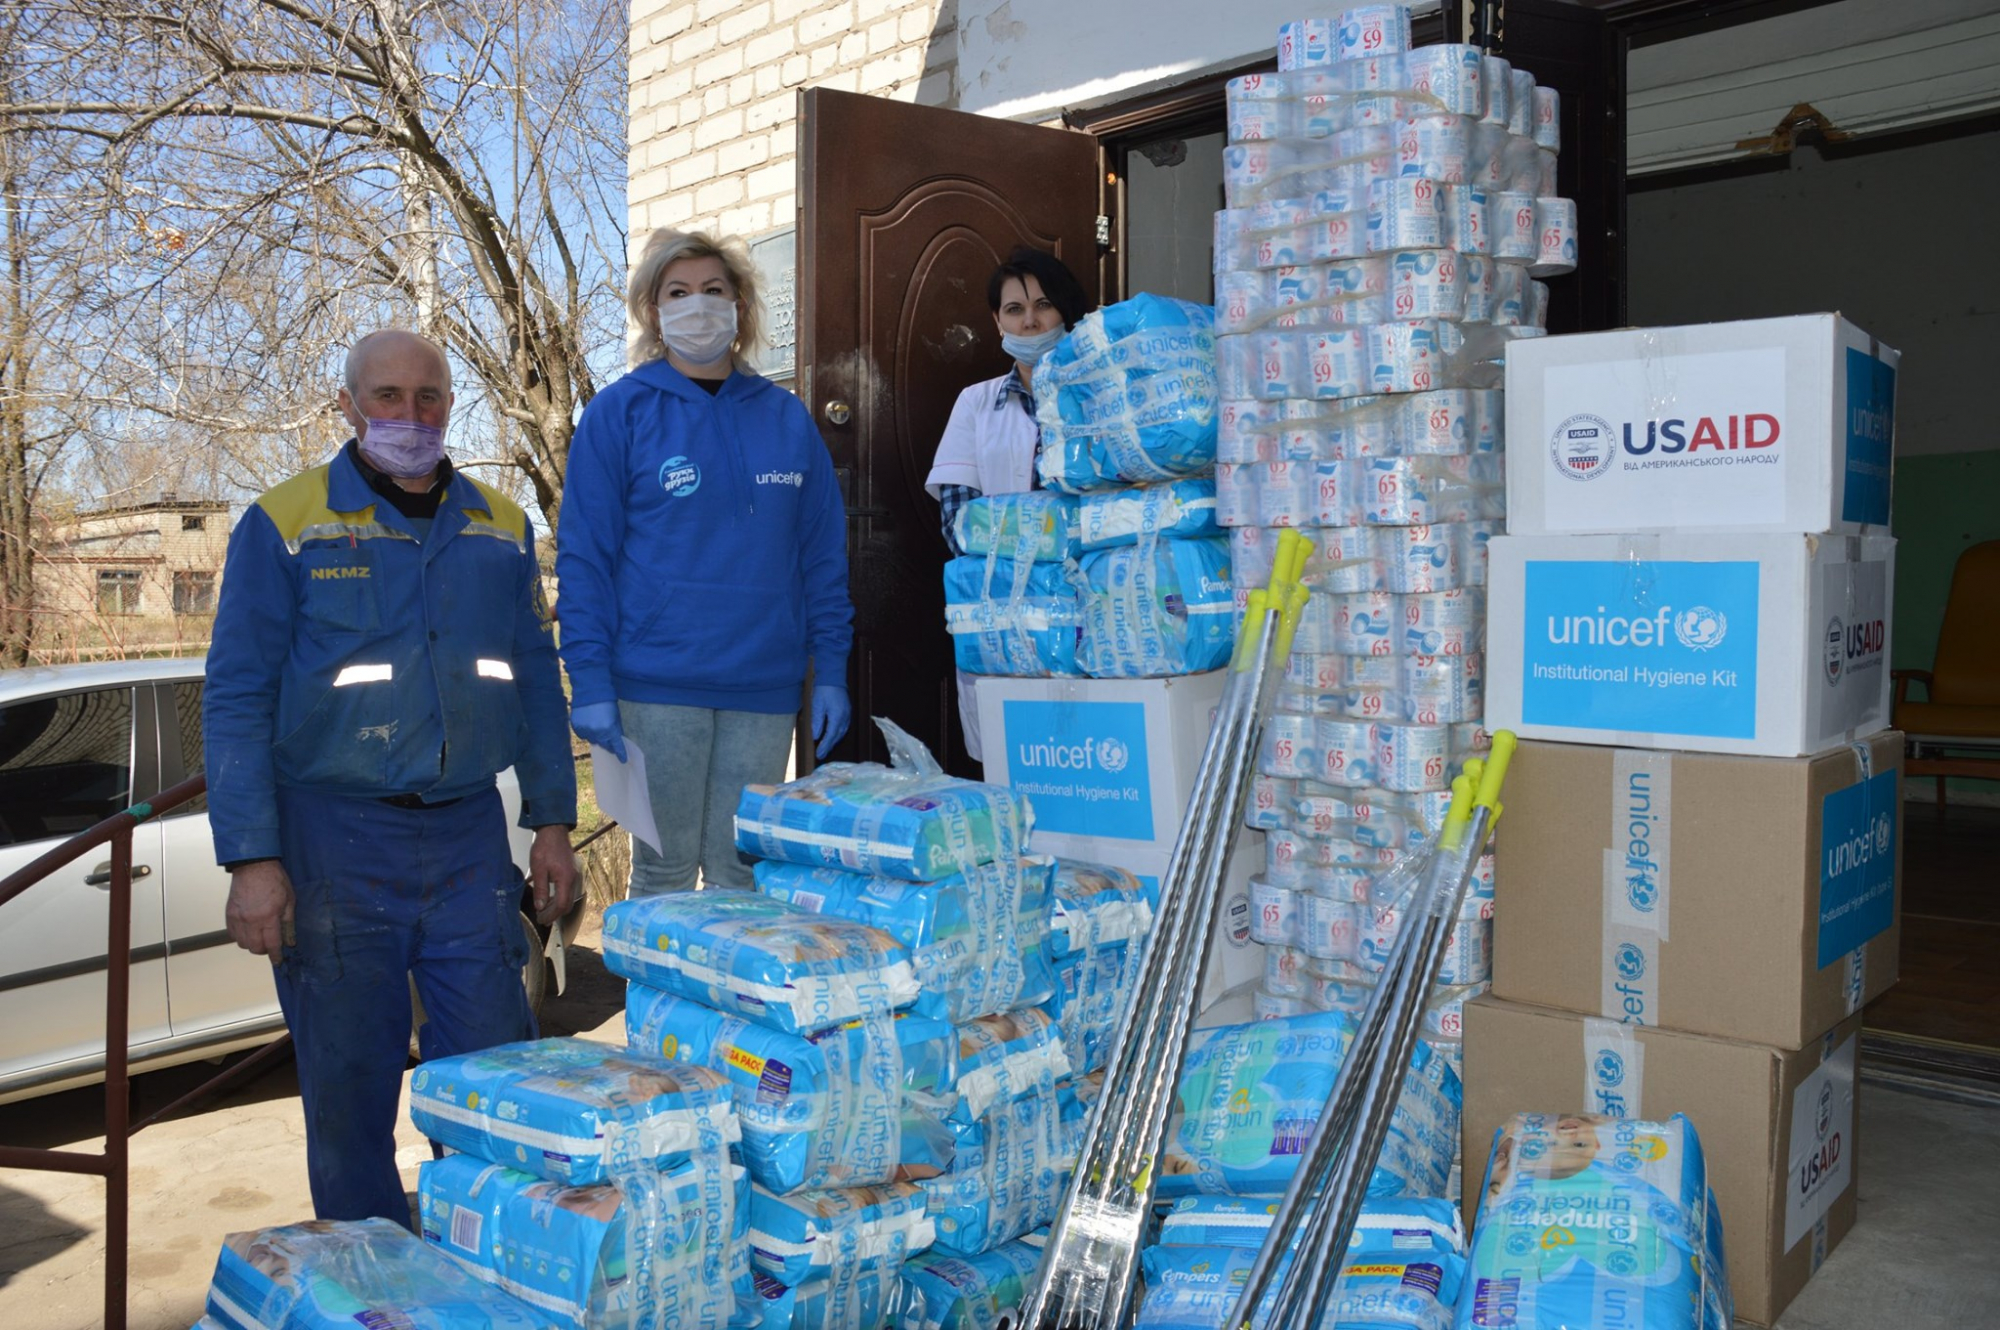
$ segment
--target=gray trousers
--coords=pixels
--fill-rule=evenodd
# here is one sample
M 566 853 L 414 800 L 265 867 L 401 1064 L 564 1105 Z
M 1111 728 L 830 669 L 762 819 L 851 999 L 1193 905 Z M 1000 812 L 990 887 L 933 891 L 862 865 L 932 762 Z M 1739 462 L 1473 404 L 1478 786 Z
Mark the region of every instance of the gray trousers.
M 747 888 L 754 884 L 749 865 L 734 849 L 733 816 L 745 784 L 775 784 L 784 781 L 796 718 L 793 714 L 767 714 L 619 700 L 622 729 L 645 753 L 648 787 L 661 842 L 660 854 L 634 839 L 629 895 L 634 897 L 695 889 L 698 877 L 708 887 Z

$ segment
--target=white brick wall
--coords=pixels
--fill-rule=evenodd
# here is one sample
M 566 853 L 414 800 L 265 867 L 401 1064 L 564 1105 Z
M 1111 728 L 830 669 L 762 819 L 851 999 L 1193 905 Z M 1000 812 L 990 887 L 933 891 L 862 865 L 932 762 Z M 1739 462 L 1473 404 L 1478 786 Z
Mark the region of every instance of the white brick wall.
M 793 223 L 796 217 L 797 101 L 803 87 L 825 86 L 931 105 L 956 104 L 956 0 L 632 0 L 630 46 L 629 218 L 635 247 L 651 229 L 665 225 L 750 236 Z

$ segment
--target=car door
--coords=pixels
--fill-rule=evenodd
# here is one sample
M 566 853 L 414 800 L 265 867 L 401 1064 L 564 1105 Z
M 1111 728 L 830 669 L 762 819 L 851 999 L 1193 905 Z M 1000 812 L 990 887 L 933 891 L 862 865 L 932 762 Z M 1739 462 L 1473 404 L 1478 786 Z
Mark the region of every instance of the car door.
M 169 1020 L 176 1040 L 260 1024 L 276 1027 L 281 1021 L 270 961 L 234 945 L 223 924 L 230 877 L 215 861 L 205 795 L 161 817 Z M 168 786 L 203 770 L 201 679 L 157 683 L 162 781 Z
M 151 688 L 127 685 L 49 693 L 0 705 L 0 877 L 13 872 L 77 833 L 130 806 L 133 789 L 158 779 Z M 100 1065 L 104 1054 L 111 851 L 107 845 L 58 870 L 0 909 L 0 1091 Z M 134 831 L 129 1045 L 136 1050 L 169 1037 L 158 825 L 144 822 Z

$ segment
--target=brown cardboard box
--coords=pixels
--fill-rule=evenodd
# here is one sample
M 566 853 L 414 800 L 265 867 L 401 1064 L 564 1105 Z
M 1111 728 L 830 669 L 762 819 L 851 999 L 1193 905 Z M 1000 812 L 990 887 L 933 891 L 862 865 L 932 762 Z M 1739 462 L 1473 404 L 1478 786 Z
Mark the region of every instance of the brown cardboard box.
M 1509 772 L 1497 860 L 1493 993 L 1501 998 L 1789 1049 L 1798 1049 L 1891 986 L 1897 976 L 1901 862 L 1899 788 L 1903 735 L 1887 730 L 1866 741 L 1872 775 L 1863 783 L 1857 753 L 1845 746 L 1809 758 L 1779 759 L 1523 742 Z
M 1591 1111 L 1654 1121 L 1684 1112 L 1698 1131 L 1720 1211 L 1736 1315 L 1745 1322 L 1768 1327 L 1855 1223 L 1858 1128 L 1855 1089 L 1861 1017 L 1848 1017 L 1804 1050 L 1788 1051 L 1743 1042 L 1630 1026 L 1556 1010 L 1504 1002 L 1488 995 L 1465 1006 L 1463 1148 L 1468 1212 L 1478 1202 L 1493 1134 L 1515 1112 Z

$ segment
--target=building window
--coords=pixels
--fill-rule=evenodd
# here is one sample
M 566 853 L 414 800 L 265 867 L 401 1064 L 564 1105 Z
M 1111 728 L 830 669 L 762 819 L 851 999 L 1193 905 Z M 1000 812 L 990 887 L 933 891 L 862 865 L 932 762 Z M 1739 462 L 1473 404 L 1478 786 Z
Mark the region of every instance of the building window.
M 205 527 L 205 519 L 204 515 L 184 514 L 182 518 L 182 531 L 202 531 Z
M 214 613 L 216 600 L 216 576 L 213 572 L 177 570 L 173 575 L 173 609 L 175 614 L 201 615 Z
M 105 569 L 98 572 L 97 588 L 99 613 L 107 615 L 130 615 L 139 613 L 140 607 L 142 574 L 137 570 L 121 569 Z

